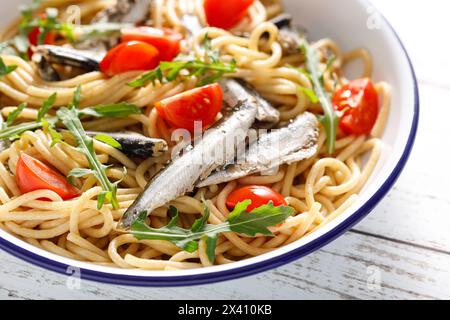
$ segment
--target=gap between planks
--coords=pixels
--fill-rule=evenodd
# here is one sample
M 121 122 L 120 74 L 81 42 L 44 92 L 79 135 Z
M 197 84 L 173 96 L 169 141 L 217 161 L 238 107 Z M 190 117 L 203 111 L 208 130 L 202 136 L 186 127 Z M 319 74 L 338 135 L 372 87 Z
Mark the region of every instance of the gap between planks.
M 322 249 L 283 267 L 250 277 L 217 284 L 179 288 L 139 288 L 115 286 L 83 281 L 80 290 L 69 290 L 66 286 L 67 277 L 41 269 L 2 253 L 2 276 L 0 280 L 0 298 L 67 299 L 155 299 L 230 299 L 413 299 L 450 299 L 450 260 L 447 255 L 409 245 L 352 232 L 348 232 L 340 238 Z M 374 287 L 371 278 L 374 272 L 379 276 L 379 287 Z

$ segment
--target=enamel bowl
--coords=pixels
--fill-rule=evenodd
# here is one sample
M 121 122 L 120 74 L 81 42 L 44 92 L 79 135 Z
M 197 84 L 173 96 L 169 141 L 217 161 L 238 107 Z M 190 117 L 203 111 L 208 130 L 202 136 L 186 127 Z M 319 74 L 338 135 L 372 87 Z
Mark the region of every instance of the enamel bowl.
M 302 25 L 308 30 L 310 39 L 315 40 L 324 37 L 330 37 L 338 42 L 345 51 L 360 47 L 366 47 L 372 54 L 374 61 L 374 77 L 376 81 L 384 80 L 392 85 L 393 95 L 389 121 L 382 140 L 384 145 L 383 154 L 369 182 L 361 193 L 358 201 L 339 217 L 321 229 L 292 244 L 263 255 L 232 264 L 201 269 L 180 271 L 155 271 L 127 270 L 93 265 L 68 259 L 39 249 L 20 240 L 0 230 L 0 247 L 13 255 L 36 265 L 64 274 L 71 274 L 76 267 L 81 273 L 81 278 L 120 285 L 151 286 L 171 286 L 196 285 L 234 279 L 269 270 L 298 259 L 322 247 L 342 234 L 366 216 L 388 192 L 400 174 L 405 165 L 412 148 L 417 130 L 419 111 L 419 101 L 417 84 L 413 68 L 403 45 L 393 29 L 381 14 L 369 2 L 362 0 L 285 0 L 286 11 L 294 15 L 296 24 Z M 6 1 L 2 5 L 2 17 L 14 17 L 18 15 L 17 6 L 25 1 Z M 0 25 L 5 25 L 7 21 L 2 21 Z

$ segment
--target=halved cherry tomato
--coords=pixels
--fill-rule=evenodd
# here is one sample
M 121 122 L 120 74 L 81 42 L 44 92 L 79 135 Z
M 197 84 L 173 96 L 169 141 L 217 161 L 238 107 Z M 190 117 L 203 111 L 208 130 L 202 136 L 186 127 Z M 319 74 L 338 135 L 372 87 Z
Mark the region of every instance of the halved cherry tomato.
M 246 186 L 236 190 L 231 193 L 228 197 L 226 203 L 227 207 L 232 211 L 237 204 L 246 200 L 250 200 L 252 201 L 246 211 L 250 212 L 255 209 L 267 204 L 271 201 L 273 202 L 274 206 L 287 206 L 286 202 L 282 195 L 267 187 L 254 185 L 252 186 Z
M 39 27 L 36 27 L 32 29 L 28 36 L 29 43 L 34 46 L 37 46 L 39 43 L 39 38 L 41 34 Z M 55 34 L 54 32 L 50 31 L 45 35 L 44 42 L 43 44 L 50 45 L 54 44 L 56 35 Z
M 161 117 L 169 123 L 173 127 L 186 129 L 192 132 L 194 129 L 195 121 L 201 121 L 203 129 L 207 127 L 213 123 L 222 106 L 223 96 L 222 90 L 219 84 L 216 83 L 193 89 L 155 103 L 156 109 Z
M 139 71 L 150 70 L 156 68 L 160 62 L 159 51 L 153 46 L 144 42 L 136 41 L 132 41 L 126 42 L 120 44 L 109 51 L 100 63 L 100 68 L 102 72 L 110 76 L 115 75 L 129 71 Z
M 243 19 L 249 8 L 256 0 L 226 0 L 228 1 L 220 0 L 205 0 L 204 5 L 205 12 L 207 21 L 210 26 L 216 27 L 224 29 L 229 29 L 236 25 L 239 21 Z
M 41 34 L 40 28 L 38 27 L 34 27 L 28 35 L 28 38 L 30 45 L 35 46 L 39 45 L 39 38 Z M 54 31 L 50 31 L 45 35 L 44 39 L 43 44 L 47 45 L 51 45 L 55 43 L 56 34 Z M 47 14 L 46 13 L 42 13 L 37 16 L 42 19 L 46 19 L 47 18 Z M 28 55 L 30 59 L 33 55 L 33 51 L 30 47 L 28 50 Z
M 143 27 L 128 28 L 122 29 L 121 33 L 122 33 L 121 42 L 135 41 L 139 41 L 147 43 L 157 48 L 160 54 L 160 61 L 171 61 L 179 54 L 180 50 L 180 41 L 182 40 L 183 36 L 179 33 L 170 29 L 159 29 L 150 27 L 142 26 Z
M 80 195 L 80 191 L 68 183 L 64 177 L 42 162 L 24 153 L 22 153 L 19 158 L 16 169 L 16 177 L 19 188 L 22 193 L 26 193 L 38 190 L 50 190 L 55 192 L 64 200 L 72 199 Z
M 355 80 L 350 82 L 335 93 L 332 100 L 335 109 L 344 112 L 339 123 L 339 128 L 347 134 L 365 135 L 370 133 L 376 122 L 379 110 L 378 101 L 378 95 L 371 80 L 366 78 Z

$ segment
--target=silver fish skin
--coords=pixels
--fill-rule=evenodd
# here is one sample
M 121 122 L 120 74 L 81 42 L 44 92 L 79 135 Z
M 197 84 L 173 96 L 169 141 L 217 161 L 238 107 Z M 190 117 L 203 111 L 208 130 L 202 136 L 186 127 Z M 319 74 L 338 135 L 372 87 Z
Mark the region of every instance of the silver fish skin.
M 235 154 L 235 148 L 234 144 L 231 148 L 223 148 L 236 138 L 241 138 L 245 142 L 245 137 L 249 129 L 255 120 L 256 114 L 256 106 L 253 101 L 241 100 L 231 114 L 215 127 L 206 132 L 203 138 L 195 147 L 188 149 L 184 155 L 174 160 L 161 172 L 150 181 L 143 192 L 127 210 L 118 225 L 116 229 L 124 231 L 128 230 L 136 220 L 142 212 L 150 213 L 155 209 L 160 207 L 177 198 L 193 190 L 198 181 L 205 178 L 214 170 L 220 166 L 233 161 Z M 243 137 L 238 136 L 237 132 L 242 132 Z
M 317 119 L 313 114 L 306 112 L 298 117 L 286 127 L 275 130 L 262 136 L 256 141 L 250 145 L 243 159 L 238 159 L 238 163 L 233 165 L 227 166 L 218 171 L 212 173 L 209 177 L 197 184 L 197 188 L 227 182 L 260 172 L 271 172 L 279 166 L 283 164 L 296 162 L 312 157 L 317 151 L 317 144 L 319 132 Z
M 0 139 L 0 152 L 1 152 L 9 148 L 11 144 L 11 142 L 9 140 L 5 139 Z M 2 128 L 4 123 L 3 117 L 0 113 L 0 128 Z
M 115 6 L 106 9 L 98 13 L 90 23 L 104 23 L 108 22 L 141 24 L 145 22 L 149 18 L 151 5 L 152 5 L 152 0 L 118 0 Z
M 100 62 L 106 53 L 100 52 L 74 49 L 69 47 L 49 45 L 42 45 L 37 47 L 34 55 L 33 56 L 33 60 L 37 62 L 38 71 L 42 79 L 46 81 L 58 81 L 62 80 L 62 76 L 58 72 L 53 66 L 54 65 L 70 66 L 84 70 L 88 72 L 92 71 L 96 71 L 100 69 Z
M 303 38 L 306 38 L 307 30 L 303 27 L 297 26 L 293 26 L 292 21 L 293 19 L 291 15 L 286 13 L 283 13 L 273 18 L 269 21 L 275 24 L 279 29 L 278 39 L 277 40 L 280 44 L 282 48 L 284 56 L 294 55 L 299 53 L 299 48 L 304 42 Z
M 104 58 L 105 53 L 101 53 L 92 51 L 74 49 L 69 47 L 49 45 L 41 45 L 36 48 L 36 54 L 41 56 L 50 63 L 55 64 L 70 66 L 83 69 L 87 71 L 94 71 L 99 70 L 99 62 Z
M 132 132 L 113 132 L 115 133 L 108 132 L 104 132 L 86 131 L 87 135 L 94 138 L 99 135 L 105 135 L 112 138 L 118 142 L 121 146 L 121 150 L 124 154 L 141 158 L 146 158 L 157 157 L 162 155 L 168 150 L 168 146 L 165 140 L 160 139 L 150 138 L 140 134 Z
M 235 105 L 239 100 L 244 98 L 252 101 L 258 105 L 256 118 L 259 122 L 264 123 L 275 124 L 280 121 L 280 114 L 278 110 L 273 107 L 270 103 L 260 96 L 260 95 L 256 90 L 243 80 L 229 79 L 223 79 L 219 81 L 223 91 L 224 100 L 227 104 L 231 106 Z

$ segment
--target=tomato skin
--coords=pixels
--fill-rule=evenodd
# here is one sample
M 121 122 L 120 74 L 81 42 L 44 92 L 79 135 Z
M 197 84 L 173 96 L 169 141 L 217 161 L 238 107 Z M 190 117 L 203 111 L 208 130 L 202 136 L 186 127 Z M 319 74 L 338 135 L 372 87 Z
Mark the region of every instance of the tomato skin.
M 130 71 L 140 71 L 151 70 L 157 67 L 160 61 L 159 55 L 159 51 L 153 46 L 144 42 L 136 41 L 131 41 L 129 42 L 125 42 L 120 44 L 109 51 L 100 63 L 100 70 L 109 76 L 113 76 L 122 73 Z
M 34 27 L 28 35 L 28 40 L 30 45 L 35 46 L 39 45 L 39 37 L 41 33 L 41 32 L 39 27 Z M 55 43 L 56 33 L 53 31 L 49 31 L 46 35 L 44 39 L 44 43 L 42 44 L 48 45 L 52 45 Z M 30 47 L 28 50 L 28 56 L 31 60 L 31 58 L 33 54 L 33 51 Z M 43 13 L 38 15 L 41 19 L 45 19 L 47 18 L 47 14 Z
M 16 177 L 19 188 L 22 193 L 26 193 L 38 190 L 50 190 L 55 192 L 64 200 L 68 200 L 76 197 L 80 195 L 80 191 L 68 183 L 64 177 L 40 161 L 24 153 L 21 153 L 16 168 Z
M 248 212 L 267 204 L 271 201 L 273 202 L 274 206 L 288 206 L 283 196 L 273 190 L 269 188 L 264 186 L 253 185 L 251 186 L 246 186 L 233 191 L 228 197 L 226 203 L 227 207 L 232 211 L 237 204 L 246 200 L 251 200 L 252 202 L 247 209 Z
M 339 128 L 347 134 L 364 135 L 368 135 L 374 126 L 378 117 L 379 107 L 378 95 L 371 80 L 367 78 L 354 80 L 343 86 L 340 90 L 336 91 L 333 97 L 332 102 L 335 109 L 344 112 L 339 122 Z
M 122 32 L 121 41 L 124 42 L 135 41 L 139 41 L 147 43 L 154 46 L 160 52 L 160 61 L 172 61 L 180 52 L 180 41 L 182 40 L 183 36 L 179 33 L 170 29 L 159 29 L 150 27 L 142 26 L 143 27 L 128 28 L 122 29 L 121 34 Z
M 41 33 L 39 27 L 36 27 L 32 29 L 28 36 L 29 43 L 34 46 L 37 46 L 39 41 L 39 37 Z M 54 32 L 48 32 L 45 37 L 44 40 L 44 44 L 49 45 L 50 45 L 54 44 L 56 35 L 55 34 Z
M 194 131 L 195 121 L 201 121 L 203 129 L 213 124 L 222 107 L 223 95 L 222 89 L 218 83 L 216 83 L 193 89 L 155 103 L 155 107 L 159 115 L 173 127 L 176 128 L 183 128 L 192 132 Z
M 229 29 L 236 25 L 244 17 L 247 12 L 249 8 L 256 0 L 226 0 L 228 1 L 220 0 L 205 0 L 204 4 L 204 8 L 207 21 L 210 26 L 225 29 Z

